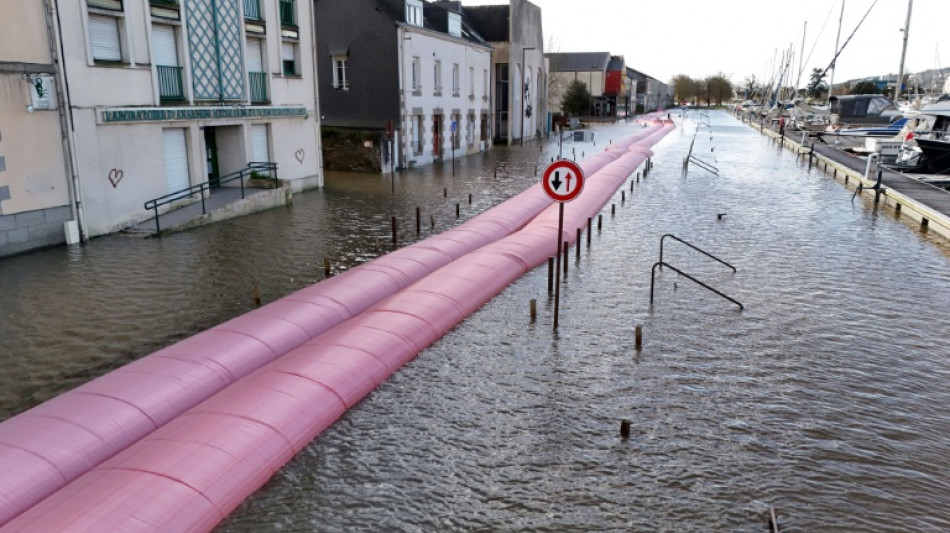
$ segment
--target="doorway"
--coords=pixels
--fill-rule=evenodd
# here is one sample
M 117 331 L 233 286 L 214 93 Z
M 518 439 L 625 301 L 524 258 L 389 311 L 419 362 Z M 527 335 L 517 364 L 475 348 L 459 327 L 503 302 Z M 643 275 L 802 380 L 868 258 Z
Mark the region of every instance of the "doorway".
M 215 131 L 215 127 L 205 127 L 203 131 L 205 144 L 206 156 L 207 180 L 211 189 L 219 186 L 219 182 L 220 174 L 217 145 Z
M 441 141 L 443 117 L 439 114 L 433 114 L 433 159 L 442 157 L 442 150 Z

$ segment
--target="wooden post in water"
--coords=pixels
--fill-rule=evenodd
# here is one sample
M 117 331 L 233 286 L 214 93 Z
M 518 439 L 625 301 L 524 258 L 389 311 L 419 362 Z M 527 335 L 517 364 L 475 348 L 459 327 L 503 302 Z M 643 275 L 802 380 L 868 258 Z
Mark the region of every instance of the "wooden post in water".
M 622 419 L 620 427 L 620 434 L 623 439 L 628 439 L 630 434 L 631 421 L 628 419 Z
M 324 258 L 323 261 L 325 278 L 329 278 L 331 275 L 330 261 L 328 258 Z
M 625 202 L 625 191 L 623 190 L 621 190 L 621 204 L 623 205 Z
M 568 241 L 563 241 L 563 268 L 565 276 L 568 272 L 568 253 L 569 255 Z
M 460 218 L 460 204 L 458 203 L 456 203 L 456 219 Z
M 421 231 L 421 212 L 420 207 L 416 207 L 416 234 L 419 235 Z
M 530 311 L 530 315 L 531 321 L 533 324 L 536 320 L 537 312 L 537 303 L 536 299 L 531 299 L 529 303 Z
M 602 228 L 602 222 L 603 216 L 602 214 L 598 214 L 598 222 L 597 226 L 598 232 L 600 232 Z
M 615 214 L 615 204 L 611 204 L 611 216 L 613 217 Z
M 637 325 L 635 329 L 635 347 L 638 351 L 642 349 L 642 325 Z
M 590 248 L 591 244 L 591 236 L 592 218 L 588 216 L 587 223 L 587 247 Z
M 577 227 L 576 232 L 576 262 L 580 260 L 581 249 L 582 233 L 582 229 Z
M 395 246 L 397 243 L 397 220 L 395 216 L 392 216 L 391 218 L 392 240 L 392 244 Z
M 261 303 L 261 293 L 260 289 L 259 284 L 255 283 L 253 287 L 253 296 L 255 304 L 255 306 L 260 307 Z
M 553 290 L 554 278 L 554 257 L 548 257 L 548 291 L 549 295 Z

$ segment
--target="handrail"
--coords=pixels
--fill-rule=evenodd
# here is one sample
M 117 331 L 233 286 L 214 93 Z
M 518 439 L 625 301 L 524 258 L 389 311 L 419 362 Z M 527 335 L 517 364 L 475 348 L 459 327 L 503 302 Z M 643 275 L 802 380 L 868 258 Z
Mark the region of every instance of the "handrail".
M 660 246 L 659 262 L 663 263 L 664 239 L 668 237 L 672 238 L 705 255 L 732 269 L 733 273 L 738 271 L 734 266 L 723 260 L 709 253 L 686 241 L 672 234 L 665 234 L 661 237 Z
M 206 215 L 205 191 L 210 191 L 213 182 L 205 181 L 164 195 L 147 201 L 143 204 L 146 210 L 155 210 L 156 235 L 161 233 L 158 208 L 176 201 L 190 197 L 197 193 L 201 195 L 202 213 Z M 268 174 L 270 178 L 274 180 L 275 186 L 279 186 L 279 181 L 277 177 L 277 164 L 273 162 L 250 162 L 247 167 L 220 178 L 214 182 L 214 187 L 236 180 L 240 180 L 241 198 L 245 198 L 244 178 L 254 174 Z
M 651 281 L 650 304 L 652 308 L 654 297 L 654 290 L 655 272 L 657 266 L 665 266 L 673 270 L 679 274 L 689 279 L 703 287 L 728 300 L 737 305 L 740 310 L 744 310 L 744 306 L 738 301 L 700 281 L 697 279 L 665 262 L 659 261 L 652 266 L 651 273 Z
M 710 164 L 695 156 L 691 155 L 687 159 L 686 167 L 688 168 L 688 163 L 692 162 L 711 173 L 718 177 L 720 174 L 718 168 Z

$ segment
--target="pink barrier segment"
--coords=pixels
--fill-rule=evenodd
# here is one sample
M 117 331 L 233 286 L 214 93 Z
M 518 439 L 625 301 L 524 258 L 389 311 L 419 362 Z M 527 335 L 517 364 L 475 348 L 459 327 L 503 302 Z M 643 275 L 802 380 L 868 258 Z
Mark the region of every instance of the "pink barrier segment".
M 119 402 L 132 420 L 118 419 L 113 429 L 147 436 L 130 447 L 118 438 L 89 437 L 83 448 L 69 450 L 73 460 L 40 461 L 47 469 L 25 469 L 48 480 L 37 493 L 57 488 L 90 468 L 95 468 L 8 524 L 8 529 L 55 530 L 109 530 L 176 531 L 209 529 L 265 481 L 295 453 L 389 375 L 528 270 L 545 261 L 556 250 L 557 207 L 538 199 L 537 186 L 517 196 L 533 207 L 498 210 L 507 214 L 549 206 L 521 230 L 513 233 L 490 210 L 491 230 L 482 225 L 430 239 L 362 267 L 368 279 L 379 277 L 396 287 L 385 300 L 375 304 L 369 291 L 354 288 L 352 279 L 338 292 L 318 291 L 319 283 L 261 309 L 261 318 L 244 315 L 211 330 L 218 338 L 183 341 L 117 371 L 133 386 L 91 382 L 85 394 Z M 647 155 L 632 143 L 653 144 L 672 127 L 668 125 L 636 136 L 636 141 L 614 143 L 599 160 L 600 171 L 589 177 L 584 193 L 565 209 L 565 228 L 586 226 L 586 217 L 600 209 Z M 436 271 L 423 260 L 448 248 L 456 253 L 467 239 L 486 245 L 447 264 Z M 331 330 L 308 324 L 312 306 L 333 302 L 320 317 L 330 323 L 362 307 L 370 309 Z M 27 443 L 9 444 L 0 437 L 0 454 L 14 458 L 32 450 Z M 239 353 L 230 357 L 202 344 L 207 340 L 227 343 Z M 251 328 L 253 343 L 243 345 L 236 336 Z M 13 417 L 10 427 L 36 421 L 29 417 Z M 215 383 L 202 393 L 187 394 L 205 381 Z M 27 488 L 22 472 L 17 472 L 15 490 Z M 177 403 L 163 400 L 168 391 L 185 399 Z M 348 276 L 341 275 L 325 285 L 340 287 Z M 130 377 L 140 375 L 156 382 L 148 385 Z M 269 352 L 269 359 L 254 367 L 263 351 Z M 171 384 L 178 372 L 192 378 Z M 128 486 L 129 490 L 109 490 L 109 486 Z M 167 515 L 155 510 L 156 505 L 170 510 Z M 573 229 L 561 237 L 572 242 Z M 407 279 L 421 280 L 405 289 Z M 161 499 L 141 496 L 161 492 Z M 5 444 L 17 452 L 4 453 Z M 87 422 L 95 426 L 95 412 Z M 61 463 L 74 467 L 64 472 Z

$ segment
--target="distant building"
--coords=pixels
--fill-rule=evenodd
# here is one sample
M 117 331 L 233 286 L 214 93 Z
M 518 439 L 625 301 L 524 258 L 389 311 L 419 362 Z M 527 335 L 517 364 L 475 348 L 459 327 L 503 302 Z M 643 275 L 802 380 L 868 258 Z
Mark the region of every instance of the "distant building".
M 317 0 L 316 7 L 317 60 L 320 79 L 321 114 L 325 132 L 327 153 L 331 151 L 330 128 L 340 128 L 364 139 L 360 146 L 339 145 L 335 154 L 327 154 L 329 168 L 354 170 L 352 159 L 361 157 L 355 153 L 365 148 L 366 170 L 381 171 L 429 164 L 456 155 L 476 153 L 489 147 L 491 48 L 471 26 L 458 2 L 431 3 L 420 0 Z
M 584 53 L 555 53 L 547 54 L 553 79 L 551 84 L 550 105 L 553 112 L 562 112 L 561 103 L 564 93 L 572 81 L 579 80 L 585 84 L 592 96 L 591 107 L 588 114 L 592 116 L 610 116 L 620 85 L 620 79 L 614 79 L 614 94 L 607 96 L 607 75 L 608 67 L 611 63 L 611 56 L 609 52 L 588 52 Z
M 510 144 L 544 134 L 548 129 L 547 73 L 544 52 L 544 43 L 540 8 L 526 0 L 511 0 L 508 5 L 467 6 L 462 9 L 475 29 L 492 47 L 493 89 L 493 137 L 495 142 Z
M 637 112 L 649 112 L 672 107 L 673 91 L 669 85 L 639 71 L 631 68 L 627 67 L 627 74 L 635 88 L 633 92 L 635 96 Z

